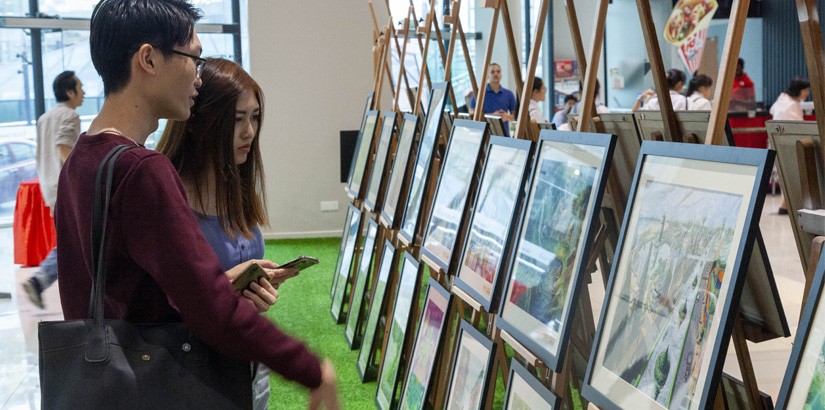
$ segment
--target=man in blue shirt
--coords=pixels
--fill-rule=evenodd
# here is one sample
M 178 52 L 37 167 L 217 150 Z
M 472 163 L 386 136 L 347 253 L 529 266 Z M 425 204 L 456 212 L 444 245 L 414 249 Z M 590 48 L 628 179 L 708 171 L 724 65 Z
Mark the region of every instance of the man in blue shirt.
M 483 107 L 483 112 L 486 114 L 500 116 L 504 122 L 504 128 L 505 136 L 509 137 L 509 121 L 515 120 L 518 106 L 515 95 L 512 91 L 501 86 L 501 81 L 502 73 L 500 65 L 496 63 L 492 63 L 489 68 L 488 78 Z M 476 100 L 474 95 L 469 106 L 472 114 L 476 106 Z

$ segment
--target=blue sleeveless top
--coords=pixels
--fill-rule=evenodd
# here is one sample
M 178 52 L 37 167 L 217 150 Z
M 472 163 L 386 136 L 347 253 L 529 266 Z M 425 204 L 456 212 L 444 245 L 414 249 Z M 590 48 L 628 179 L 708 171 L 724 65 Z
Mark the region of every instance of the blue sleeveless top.
M 256 225 L 252 230 L 254 236 L 250 239 L 238 232 L 234 240 L 226 234 L 220 225 L 218 217 L 214 215 L 205 215 L 195 212 L 199 225 L 206 239 L 217 255 L 224 270 L 228 270 L 237 265 L 250 259 L 262 259 L 264 256 L 264 242 L 260 228 Z

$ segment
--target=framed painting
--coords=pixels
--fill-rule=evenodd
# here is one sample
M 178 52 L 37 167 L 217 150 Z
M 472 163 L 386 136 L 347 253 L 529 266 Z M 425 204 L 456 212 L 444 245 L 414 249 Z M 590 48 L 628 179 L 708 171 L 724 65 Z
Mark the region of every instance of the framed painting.
M 556 410 L 561 408 L 560 398 L 544 385 L 520 363 L 516 359 L 512 359 L 510 366 L 509 378 L 505 396 L 503 410 Z
M 373 345 L 376 335 L 381 314 L 385 310 L 386 302 L 386 291 L 391 275 L 395 274 L 395 248 L 388 239 L 384 244 L 382 256 L 377 279 L 370 302 L 369 311 L 365 325 L 365 329 L 356 366 L 362 381 L 363 382 L 371 381 L 375 376 L 375 370 L 373 352 Z
M 722 373 L 723 408 L 720 410 L 749 410 L 753 408 L 749 403 L 748 394 L 743 382 L 728 374 Z M 770 410 L 774 409 L 773 402 L 771 396 L 764 392 L 760 391 L 759 395 L 763 409 Z
M 820 257 L 817 265 L 795 338 L 790 358 L 777 401 L 777 409 L 816 409 L 825 408 L 825 303 L 822 303 L 823 283 L 825 276 L 825 251 Z
M 380 217 L 384 225 L 392 229 L 396 229 L 400 219 L 399 210 L 404 208 L 398 204 L 405 204 L 407 191 L 405 189 L 409 183 L 412 166 L 410 159 L 415 157 L 416 152 L 413 148 L 418 133 L 419 117 L 412 114 L 404 114 L 404 119 L 398 139 L 397 147 L 390 173 L 388 186 L 385 195 Z
M 363 193 L 364 177 L 367 172 L 376 128 L 378 123 L 379 111 L 373 110 L 368 112 L 363 124 L 362 131 L 360 132 L 353 159 L 347 186 L 346 191 L 350 198 L 360 198 Z
M 492 375 L 492 363 L 495 357 L 495 344 L 463 319 L 460 324 L 460 329 L 456 341 L 456 351 L 452 366 L 447 393 L 446 403 L 447 409 L 479 410 L 483 408 L 488 394 L 488 388 Z
M 362 324 L 363 312 L 363 302 L 367 285 L 369 282 L 375 258 L 376 250 L 375 243 L 378 230 L 378 223 L 374 220 L 368 218 L 368 227 L 360 262 L 355 276 L 351 295 L 351 303 L 349 307 L 349 311 L 346 318 L 345 337 L 350 348 L 357 349 L 360 344 L 360 333 Z
M 482 305 L 487 312 L 491 312 L 491 306 L 498 307 L 496 303 L 499 296 L 499 274 L 503 262 L 510 251 L 511 238 L 517 206 L 520 204 L 525 180 L 529 171 L 528 165 L 532 148 L 532 141 L 502 137 L 491 137 L 487 148 L 479 185 L 472 208 L 468 229 L 461 253 L 457 276 L 453 285 L 465 292 Z
M 433 83 L 428 106 L 428 113 L 416 153 L 416 158 L 412 173 L 408 192 L 406 196 L 407 200 L 399 229 L 398 236 L 410 244 L 415 243 L 415 237 L 418 231 L 419 215 L 431 167 L 434 151 L 437 145 L 437 140 L 443 118 L 441 114 L 444 109 L 449 82 Z
M 560 371 L 567 344 L 573 331 L 573 319 L 589 253 L 587 245 L 592 243 L 598 224 L 598 215 L 603 195 L 616 138 L 612 135 L 561 131 L 545 131 L 540 134 L 533 173 L 528 187 L 526 204 L 522 209 L 521 223 L 514 242 L 514 255 L 508 266 L 497 326 L 508 333 L 555 371 Z
M 764 198 L 764 186 L 773 165 L 774 151 L 704 145 L 645 141 L 642 146 L 633 185 L 619 240 L 583 390 L 584 397 L 603 409 L 633 408 L 638 409 L 680 408 L 705 409 L 714 403 L 745 277 Z
M 400 370 L 402 369 L 401 358 L 409 339 L 409 333 L 411 311 L 414 305 L 414 300 L 419 294 L 419 262 L 410 254 L 405 252 L 401 272 L 400 281 L 397 287 L 395 302 L 392 312 L 392 317 L 388 324 L 390 328 L 384 346 L 383 359 L 378 378 L 378 386 L 376 396 L 376 403 L 379 409 L 396 409 L 396 393 Z
M 384 113 L 382 119 L 382 125 L 376 149 L 369 181 L 367 187 L 367 191 L 364 203 L 366 210 L 372 213 L 380 213 L 380 205 L 383 201 L 383 195 L 386 182 L 386 169 L 388 156 L 390 155 L 390 150 L 393 145 L 393 137 L 395 129 L 396 119 L 396 113 L 392 112 L 390 113 Z
M 350 205 L 347 209 L 347 216 L 344 224 L 341 242 L 335 269 L 333 275 L 333 280 L 330 289 L 330 299 L 334 298 L 334 293 L 336 292 L 340 270 L 342 265 L 345 261 L 345 255 L 348 255 L 345 251 L 351 230 L 351 226 L 353 222 L 353 218 L 358 218 L 358 223 L 360 223 L 360 218 L 361 212 L 357 207 Z
M 350 203 L 348 212 L 350 216 L 348 226 L 345 227 L 345 232 L 343 256 L 339 258 L 341 262 L 336 273 L 335 286 L 330 311 L 337 324 L 344 321 L 343 306 L 346 299 L 347 291 L 351 276 L 353 266 L 358 266 L 357 242 L 361 237 L 360 233 L 362 228 L 362 214 L 360 210 Z
M 423 238 L 421 254 L 439 266 L 443 270 L 447 272 L 462 223 L 471 189 L 472 179 L 476 172 L 485 138 L 486 124 L 482 122 L 456 120 L 450 138 L 433 199 L 432 209 Z
M 404 410 L 420 410 L 424 408 L 429 394 L 432 376 L 436 363 L 439 358 L 440 347 L 446 331 L 446 323 L 452 301 L 451 294 L 434 280 L 430 279 L 424 300 L 424 304 L 418 326 L 418 332 L 413 347 L 412 354 L 399 402 L 399 409 Z
M 488 125 L 490 130 L 491 135 L 498 136 L 508 136 L 505 132 L 505 124 L 501 117 L 496 115 L 485 115 L 485 121 Z

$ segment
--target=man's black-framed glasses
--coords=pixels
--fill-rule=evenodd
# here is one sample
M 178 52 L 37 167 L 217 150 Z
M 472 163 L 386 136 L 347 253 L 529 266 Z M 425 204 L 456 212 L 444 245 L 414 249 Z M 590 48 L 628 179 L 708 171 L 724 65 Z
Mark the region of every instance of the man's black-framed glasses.
M 203 67 L 206 63 L 205 59 L 198 56 L 186 53 L 178 50 L 172 49 L 171 51 L 172 53 L 191 58 L 194 62 L 196 67 L 196 73 L 197 77 L 200 77 Z

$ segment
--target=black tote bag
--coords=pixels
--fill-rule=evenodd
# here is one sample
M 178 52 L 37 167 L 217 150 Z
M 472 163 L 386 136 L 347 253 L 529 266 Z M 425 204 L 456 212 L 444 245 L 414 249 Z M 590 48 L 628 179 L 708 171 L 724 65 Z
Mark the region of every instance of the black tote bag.
M 93 269 L 96 273 L 90 299 L 89 313 L 90 319 L 40 322 L 38 327 L 39 341 L 39 361 L 42 409 L 250 409 L 252 405 L 252 374 L 249 362 L 231 358 L 215 351 L 196 339 L 183 323 L 146 324 L 104 319 L 103 311 L 106 275 L 105 241 L 106 223 L 115 160 L 124 151 L 134 147 L 120 145 L 109 152 L 100 166 L 96 175 L 92 235 Z

